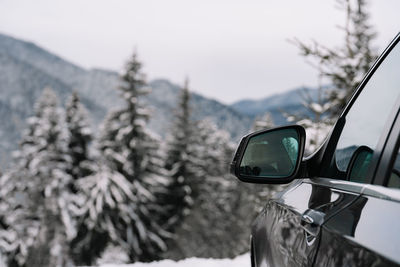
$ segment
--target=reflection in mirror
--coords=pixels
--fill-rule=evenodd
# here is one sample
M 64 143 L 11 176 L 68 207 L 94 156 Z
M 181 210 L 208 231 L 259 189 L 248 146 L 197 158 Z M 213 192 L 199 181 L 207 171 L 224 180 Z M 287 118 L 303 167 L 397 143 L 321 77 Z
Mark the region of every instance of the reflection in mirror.
M 294 129 L 281 129 L 281 130 L 266 132 L 250 137 L 240 165 L 240 174 L 249 176 L 278 178 L 289 177 L 294 173 L 299 154 L 299 137 L 297 131 Z
M 349 165 L 347 173 L 347 180 L 354 182 L 366 183 L 367 172 L 372 159 L 373 151 L 372 149 L 366 146 L 360 146 L 355 150 L 351 159 Z

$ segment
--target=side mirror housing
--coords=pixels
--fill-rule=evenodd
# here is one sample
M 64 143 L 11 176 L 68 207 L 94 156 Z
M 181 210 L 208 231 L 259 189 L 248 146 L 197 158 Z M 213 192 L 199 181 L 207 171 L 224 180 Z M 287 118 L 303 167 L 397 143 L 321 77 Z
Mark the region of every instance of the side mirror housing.
M 288 183 L 298 176 L 300 167 L 304 152 L 305 140 L 305 132 L 304 128 L 298 125 L 287 126 L 255 132 L 243 137 L 233 159 L 230 168 L 232 173 L 243 182 L 273 184 L 277 184 Z

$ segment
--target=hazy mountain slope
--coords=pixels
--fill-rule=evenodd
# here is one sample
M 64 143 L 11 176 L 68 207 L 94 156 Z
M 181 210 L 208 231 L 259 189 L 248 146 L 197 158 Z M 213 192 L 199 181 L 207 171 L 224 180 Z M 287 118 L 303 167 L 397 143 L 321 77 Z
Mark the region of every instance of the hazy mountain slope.
M 41 94 L 44 87 L 51 87 L 56 92 L 62 103 L 69 97 L 74 89 L 69 85 L 58 79 L 27 63 L 0 52 L 0 99 L 9 105 L 13 110 L 17 110 L 25 116 L 32 115 L 32 108 L 36 100 Z M 82 102 L 86 105 L 88 109 L 98 111 L 94 117 L 97 121 L 104 116 L 105 112 L 104 108 L 83 96 L 82 97 Z
M 241 113 L 254 117 L 262 115 L 269 111 L 272 115 L 276 125 L 283 124 L 287 123 L 282 111 L 289 113 L 296 114 L 308 114 L 307 111 L 302 104 L 303 100 L 301 96 L 301 91 L 307 91 L 313 99 L 317 99 L 317 90 L 313 89 L 305 88 L 298 88 L 280 94 L 276 94 L 259 100 L 243 100 L 233 103 L 231 107 Z
M 252 124 L 252 118 L 249 116 L 241 114 L 235 110 L 215 100 L 209 99 L 197 94 L 192 94 L 191 102 L 192 108 L 192 116 L 194 120 L 199 120 L 208 117 L 212 119 L 220 128 L 228 131 L 235 140 L 247 133 Z M 168 80 L 161 79 L 153 81 L 149 84 L 153 91 L 147 97 L 147 102 L 152 109 L 152 119 L 150 123 L 150 127 L 162 135 L 169 130 L 170 124 L 173 118 L 180 92 L 179 86 L 171 83 Z
M 91 97 L 91 101 L 108 108 L 117 105 L 120 101 L 115 90 L 117 83 L 117 73 L 109 71 L 96 69 L 92 70 L 86 70 L 65 60 L 60 57 L 49 52 L 30 42 L 22 41 L 6 35 L 0 34 L 0 52 L 12 57 L 33 67 L 66 84 L 72 89 L 88 97 Z

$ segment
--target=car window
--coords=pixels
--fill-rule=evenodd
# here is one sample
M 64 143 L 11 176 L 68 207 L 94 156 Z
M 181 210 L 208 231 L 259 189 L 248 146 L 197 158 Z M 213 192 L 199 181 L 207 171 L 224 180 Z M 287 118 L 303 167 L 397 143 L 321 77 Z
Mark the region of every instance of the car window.
M 384 127 L 399 94 L 400 76 L 400 47 L 398 44 L 390 53 L 375 72 L 362 91 L 345 117 L 345 124 L 341 135 L 337 144 L 336 150 L 328 174 L 333 178 L 345 179 L 357 182 L 365 182 L 365 174 L 377 145 Z M 357 171 L 352 168 L 362 168 Z

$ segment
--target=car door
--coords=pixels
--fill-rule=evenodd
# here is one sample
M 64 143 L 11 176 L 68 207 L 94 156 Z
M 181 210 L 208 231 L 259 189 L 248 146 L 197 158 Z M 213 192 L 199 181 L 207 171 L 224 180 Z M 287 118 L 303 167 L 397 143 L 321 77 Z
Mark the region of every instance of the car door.
M 314 266 L 400 266 L 400 230 L 398 223 L 400 216 L 400 189 L 389 189 L 387 186 L 400 187 L 399 164 L 395 164 L 399 146 L 400 122 L 398 116 L 400 105 L 400 46 L 397 38 L 381 58 L 365 84 L 354 100 L 350 109 L 346 110 L 342 116 L 345 123 L 337 142 L 333 154 L 325 157 L 331 163 L 321 171 L 320 176 L 325 178 L 311 179 L 314 183 L 321 184 L 332 183 L 331 188 L 338 188 L 336 179 L 342 179 L 341 187 L 345 192 L 359 194 L 355 200 L 322 223 L 320 243 Z
M 391 193 L 375 186 L 372 186 L 367 188 L 361 196 L 349 206 L 334 216 L 323 225 L 322 230 L 321 244 L 317 255 L 315 266 L 399 266 L 400 258 L 400 230 L 398 226 L 399 212 L 400 211 L 399 196 L 398 192 L 396 192 L 397 197 L 388 197 Z
M 277 196 L 269 201 L 267 205 L 255 222 L 252 235 L 256 237 L 252 242 L 253 252 L 253 261 L 255 266 L 312 266 L 317 251 L 320 238 L 320 226 L 330 217 L 351 203 L 357 198 L 357 194 L 349 193 L 313 182 L 308 179 L 303 180 L 299 180 L 294 184 Z
M 391 132 L 390 137 L 386 140 L 386 144 L 381 156 L 380 164 L 377 167 L 376 174 L 372 184 L 366 184 L 363 189 L 361 195 L 353 202 L 324 223 L 321 230 L 322 234 L 319 248 L 315 263 L 316 266 L 400 266 L 400 229 L 397 224 L 400 218 L 400 157 L 399 153 L 400 135 L 400 118 L 398 118 L 396 123 Z

